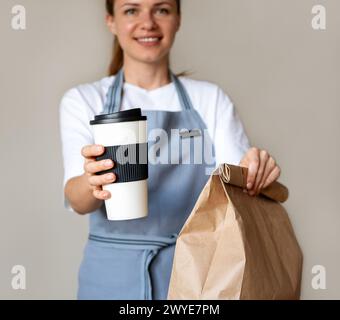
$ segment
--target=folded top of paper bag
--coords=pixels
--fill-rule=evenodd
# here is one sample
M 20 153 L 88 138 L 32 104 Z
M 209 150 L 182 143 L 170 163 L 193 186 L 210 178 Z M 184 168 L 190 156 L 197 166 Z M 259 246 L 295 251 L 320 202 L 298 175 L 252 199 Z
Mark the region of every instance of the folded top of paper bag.
M 230 184 L 234 186 L 240 187 L 245 189 L 247 184 L 247 180 L 248 168 L 244 167 L 236 166 L 228 164 L 221 164 L 218 169 L 215 173 L 220 175 L 220 178 L 226 183 Z M 279 182 L 275 181 L 266 188 L 261 190 L 261 194 L 273 200 L 283 203 L 288 199 L 289 193 L 288 189 L 283 185 Z

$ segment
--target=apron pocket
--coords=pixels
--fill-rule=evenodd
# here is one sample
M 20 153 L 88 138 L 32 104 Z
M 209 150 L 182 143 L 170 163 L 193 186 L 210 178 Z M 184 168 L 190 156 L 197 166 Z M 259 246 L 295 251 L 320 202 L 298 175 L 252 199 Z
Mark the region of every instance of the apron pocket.
M 108 244 L 90 240 L 89 239 L 85 249 L 83 260 L 80 267 L 79 278 L 78 299 L 89 299 L 118 300 L 122 299 L 127 300 L 136 300 L 143 299 L 142 294 L 141 268 L 142 264 L 143 250 L 118 249 Z

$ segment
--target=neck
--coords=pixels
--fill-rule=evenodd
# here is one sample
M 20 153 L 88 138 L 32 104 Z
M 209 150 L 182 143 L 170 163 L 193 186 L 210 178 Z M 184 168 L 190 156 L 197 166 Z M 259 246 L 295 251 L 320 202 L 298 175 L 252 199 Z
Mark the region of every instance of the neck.
M 149 90 L 155 89 L 166 85 L 170 83 L 171 81 L 169 73 L 169 66 L 168 59 L 166 59 L 162 62 L 153 64 L 142 63 L 130 60 L 129 58 L 125 57 L 124 60 L 124 74 L 126 82 L 140 87 L 144 89 Z

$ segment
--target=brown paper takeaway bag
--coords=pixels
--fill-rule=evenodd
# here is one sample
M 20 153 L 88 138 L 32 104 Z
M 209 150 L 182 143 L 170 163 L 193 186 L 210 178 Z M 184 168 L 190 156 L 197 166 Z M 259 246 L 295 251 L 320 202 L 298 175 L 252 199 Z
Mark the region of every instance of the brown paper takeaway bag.
M 247 168 L 239 167 L 225 164 L 220 166 L 212 175 L 201 193 L 195 206 L 180 233 L 176 244 L 173 265 L 168 294 L 168 300 L 181 299 L 205 300 L 232 299 L 299 299 L 302 268 L 302 254 L 289 219 L 284 207 L 279 202 L 284 202 L 288 197 L 288 189 L 276 181 L 263 191 L 261 196 L 252 197 L 242 191 L 246 187 Z

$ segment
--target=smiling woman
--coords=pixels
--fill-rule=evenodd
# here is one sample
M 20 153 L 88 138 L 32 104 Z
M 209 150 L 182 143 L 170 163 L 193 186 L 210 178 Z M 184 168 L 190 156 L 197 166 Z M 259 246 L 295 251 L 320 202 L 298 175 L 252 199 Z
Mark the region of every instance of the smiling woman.
M 122 12 L 129 17 L 131 22 L 133 16 L 136 20 L 136 16 L 140 15 L 141 7 L 140 1 L 132 0 L 128 1 L 112 0 L 106 0 L 106 8 L 108 16 L 107 18 L 108 24 L 112 23 L 116 14 Z M 125 43 L 123 39 L 119 39 L 116 33 L 114 33 L 113 56 L 112 61 L 109 68 L 109 75 L 114 75 L 122 68 L 124 61 L 124 56 L 122 47 L 120 43 Z M 176 13 L 180 18 L 181 12 L 181 0 L 167 0 L 163 1 L 161 0 L 151 4 L 155 7 L 155 13 L 160 16 L 167 16 L 170 14 Z M 157 45 L 160 39 L 159 37 L 156 39 L 150 39 L 140 38 L 140 43 L 146 46 L 152 46 Z
M 191 79 L 185 76 L 175 76 L 170 67 L 170 52 L 181 23 L 180 0 L 106 0 L 106 24 L 115 38 L 114 56 L 110 68 L 110 75 L 94 83 L 78 86 L 68 91 L 62 99 L 60 113 L 65 174 L 64 181 L 66 207 L 82 215 L 90 214 L 89 237 L 79 275 L 78 299 L 166 299 L 173 261 L 176 238 L 195 205 L 197 199 L 208 179 L 211 170 L 223 163 L 240 164 L 249 168 L 249 190 L 255 194 L 278 178 L 279 173 L 275 161 L 267 152 L 250 147 L 244 128 L 230 99 L 219 86 L 213 83 Z M 148 137 L 151 132 L 161 133 L 149 140 L 151 149 L 166 132 L 167 143 L 159 143 L 166 155 L 174 156 L 171 148 L 193 150 L 184 146 L 193 143 L 196 153 L 179 152 L 175 162 L 171 157 L 171 163 L 157 159 L 148 163 L 148 178 L 147 183 L 149 210 L 147 218 L 109 221 L 104 200 L 111 201 L 114 218 L 120 218 L 120 201 L 135 202 L 135 197 L 124 198 L 121 192 L 111 193 L 105 186 L 120 182 L 118 168 L 106 151 L 112 146 L 100 146 L 92 144 L 95 139 L 89 122 L 97 115 L 130 110 L 139 107 L 147 118 Z M 183 130 L 188 133 L 186 137 L 172 132 Z M 215 149 L 215 155 L 211 161 L 209 155 L 214 154 Z M 204 146 L 196 150 L 197 145 Z

